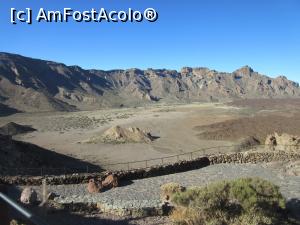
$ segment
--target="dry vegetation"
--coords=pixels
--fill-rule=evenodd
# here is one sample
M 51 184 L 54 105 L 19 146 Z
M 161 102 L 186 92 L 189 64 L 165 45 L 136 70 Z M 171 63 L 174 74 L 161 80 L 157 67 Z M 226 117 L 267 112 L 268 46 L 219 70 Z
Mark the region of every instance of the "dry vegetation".
M 165 184 L 160 187 L 161 193 L 161 199 L 164 201 L 169 201 L 171 196 L 175 194 L 176 193 L 181 192 L 185 190 L 186 189 L 177 183 L 167 183 Z
M 172 195 L 172 203 L 175 204 L 175 210 L 172 212 L 171 217 L 175 224 L 182 225 L 255 225 L 259 224 L 263 225 L 268 224 L 276 224 L 280 225 L 289 224 L 294 224 L 287 219 L 285 208 L 285 200 L 279 191 L 279 188 L 267 181 L 256 178 L 242 178 L 231 181 L 224 181 L 211 184 L 205 187 L 196 187 L 188 189 L 184 192 L 180 191 Z

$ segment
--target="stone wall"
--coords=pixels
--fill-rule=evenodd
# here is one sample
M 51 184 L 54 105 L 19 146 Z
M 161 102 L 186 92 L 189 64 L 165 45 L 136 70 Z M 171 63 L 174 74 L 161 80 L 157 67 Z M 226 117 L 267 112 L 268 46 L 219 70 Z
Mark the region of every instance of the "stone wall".
M 248 151 L 250 152 L 233 153 L 225 154 L 213 155 L 209 156 L 209 158 L 210 164 L 231 163 L 259 163 L 277 161 L 284 161 L 299 160 L 300 158 L 300 154 L 295 153 L 291 152 L 280 151 L 260 152 L 252 152 Z
M 125 171 L 116 171 L 113 173 L 118 176 L 120 180 L 131 180 L 164 175 L 198 169 L 211 165 L 215 164 L 228 163 L 258 163 L 276 161 L 285 161 L 300 160 L 300 154 L 283 152 L 281 151 L 275 151 L 273 152 L 253 152 L 233 153 L 225 154 L 211 155 L 207 157 L 202 157 L 189 161 L 183 161 L 172 164 L 166 165 L 160 165 L 149 168 L 143 169 L 136 169 Z M 79 174 L 56 176 L 47 176 L 47 183 L 50 185 L 69 184 L 73 184 L 88 183 L 89 179 L 93 178 L 97 180 L 102 179 L 112 172 L 106 171 L 106 172 L 90 174 Z M 27 185 L 35 186 L 36 185 L 41 185 L 43 177 L 17 176 L 12 177 L 8 176 L 2 176 L 0 179 L 0 184 Z

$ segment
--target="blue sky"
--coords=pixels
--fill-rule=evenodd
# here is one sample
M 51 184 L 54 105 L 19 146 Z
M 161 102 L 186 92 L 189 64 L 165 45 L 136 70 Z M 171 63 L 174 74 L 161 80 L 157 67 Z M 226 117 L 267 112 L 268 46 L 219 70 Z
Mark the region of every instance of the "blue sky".
M 1 0 L 0 11 L 0 51 L 22 54 L 27 56 L 58 61 L 70 65 L 78 65 L 84 68 L 110 69 L 121 68 L 158 68 L 179 69 L 184 66 L 203 66 L 222 71 L 230 72 L 244 65 L 249 65 L 257 71 L 274 77 L 282 74 L 300 83 L 300 1 L 294 0 L 143 0 Z M 131 8 L 143 10 L 149 7 L 155 8 L 159 14 L 159 20 L 154 23 L 80 23 L 71 22 L 67 23 L 35 23 L 31 25 L 22 24 L 14 25 L 10 24 L 10 7 L 21 9 L 29 7 L 35 11 L 41 7 L 50 10 L 59 10 L 65 7 L 69 7 L 78 10 L 87 10 L 104 7 L 118 10 Z

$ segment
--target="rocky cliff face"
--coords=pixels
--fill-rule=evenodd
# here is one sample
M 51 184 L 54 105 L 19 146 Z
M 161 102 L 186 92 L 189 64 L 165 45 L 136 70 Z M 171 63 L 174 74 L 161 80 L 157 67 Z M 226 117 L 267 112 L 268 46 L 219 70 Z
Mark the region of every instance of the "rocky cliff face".
M 193 101 L 220 101 L 241 98 L 275 98 L 300 97 L 300 89 L 298 84 L 289 80 L 283 76 L 273 79 L 255 72 L 248 66 L 243 67 L 231 73 L 224 73 L 204 68 L 184 68 L 179 72 L 172 70 L 155 70 L 151 69 L 145 70 L 136 69 L 103 71 L 99 70 L 85 70 L 77 66 L 69 66 L 59 63 L 29 58 L 14 54 L 0 53 L 0 99 L 1 109 L 5 109 L 21 111 L 40 111 L 90 109 L 120 106 L 120 105 L 133 106 L 158 101 L 186 102 Z

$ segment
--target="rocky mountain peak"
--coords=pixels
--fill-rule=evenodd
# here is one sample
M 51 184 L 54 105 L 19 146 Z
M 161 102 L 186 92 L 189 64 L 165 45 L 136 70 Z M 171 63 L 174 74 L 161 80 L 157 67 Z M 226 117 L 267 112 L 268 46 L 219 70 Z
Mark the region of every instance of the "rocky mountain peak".
M 251 75 L 254 71 L 250 66 L 246 65 L 247 66 L 244 66 L 235 71 L 234 73 L 238 74 L 240 76 L 251 76 Z
M 182 71 L 180 72 L 182 76 L 186 76 L 191 73 L 192 73 L 193 69 L 194 68 L 188 67 L 184 67 L 180 70 Z
M 188 67 L 183 67 L 180 72 L 182 76 L 192 75 L 199 76 L 209 75 L 210 72 L 216 72 L 205 67 L 194 67 L 196 68 Z

